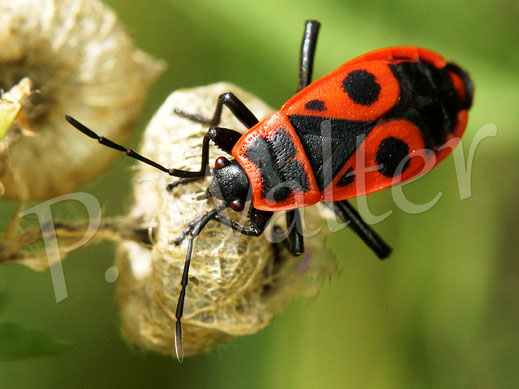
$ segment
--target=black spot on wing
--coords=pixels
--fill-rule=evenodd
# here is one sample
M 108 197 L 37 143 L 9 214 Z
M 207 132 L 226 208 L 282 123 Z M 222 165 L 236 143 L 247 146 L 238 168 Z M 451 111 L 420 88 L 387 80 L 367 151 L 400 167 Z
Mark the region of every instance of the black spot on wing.
M 387 137 L 381 142 L 377 151 L 376 158 L 377 164 L 380 164 L 379 171 L 380 173 L 387 177 L 392 177 L 406 170 L 409 165 L 409 159 L 406 161 L 404 166 L 398 169 L 401 163 L 409 154 L 409 147 L 406 143 L 399 139 L 394 137 Z
M 367 106 L 371 105 L 377 101 L 382 87 L 377 83 L 374 75 L 366 70 L 355 70 L 350 72 L 343 81 L 343 89 L 354 102 L 361 105 Z
M 282 182 L 276 186 L 272 188 L 266 193 L 262 196 L 265 198 L 279 202 L 284 200 L 288 198 L 292 193 L 294 191 L 288 185 L 288 183 Z
M 342 177 L 338 180 L 337 185 L 337 186 L 342 187 L 346 186 L 350 184 L 354 181 L 355 177 L 354 173 L 353 172 L 353 168 L 351 167 L 347 169 L 347 170 Z
M 321 100 L 316 99 L 314 100 L 309 101 L 304 105 L 305 109 L 315 111 L 323 111 L 326 109 L 325 106 L 325 102 Z

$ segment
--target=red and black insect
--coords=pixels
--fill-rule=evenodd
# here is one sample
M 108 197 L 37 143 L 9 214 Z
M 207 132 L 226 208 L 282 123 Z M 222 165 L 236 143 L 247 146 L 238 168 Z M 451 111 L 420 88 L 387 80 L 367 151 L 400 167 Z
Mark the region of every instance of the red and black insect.
M 303 254 L 304 247 L 298 208 L 323 201 L 367 243 L 380 259 L 387 257 L 392 250 L 362 219 L 346 200 L 391 186 L 422 174 L 443 159 L 452 149 L 439 150 L 445 142 L 461 137 L 467 124 L 467 112 L 472 103 L 473 85 L 467 73 L 455 64 L 446 62 L 441 56 L 431 51 L 415 47 L 399 47 L 377 50 L 360 56 L 344 64 L 331 73 L 312 83 L 311 77 L 319 23 L 307 20 L 300 55 L 298 92 L 284 106 L 261 121 L 232 93 L 223 94 L 218 99 L 213 117 L 209 119 L 177 110 L 176 113 L 194 121 L 207 123 L 210 127 L 203 140 L 201 169 L 195 172 L 167 168 L 97 134 L 72 118 L 66 118 L 76 128 L 105 145 L 121 151 L 180 180 L 168 186 L 169 191 L 178 185 L 204 178 L 209 160 L 209 146 L 211 141 L 234 159 L 219 157 L 210 173 L 214 176 L 207 193 L 224 202 L 191 222 L 185 232 L 175 243 L 179 244 L 188 236 L 188 247 L 176 315 L 176 355 L 182 360 L 182 338 L 181 321 L 194 239 L 210 220 L 214 220 L 247 235 L 260 236 L 275 211 L 285 211 L 290 229 L 285 243 L 293 255 Z M 249 130 L 244 134 L 218 126 L 224 104 Z M 249 209 L 248 226 L 242 226 L 219 213 L 227 207 L 240 213 L 250 199 L 252 203 Z

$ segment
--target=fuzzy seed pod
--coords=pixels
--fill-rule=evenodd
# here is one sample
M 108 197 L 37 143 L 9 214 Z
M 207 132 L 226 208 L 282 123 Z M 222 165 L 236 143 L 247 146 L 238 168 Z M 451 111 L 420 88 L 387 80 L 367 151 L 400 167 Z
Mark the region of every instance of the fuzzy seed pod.
M 0 180 L 3 184 L 6 197 L 27 200 L 35 198 L 46 198 L 69 192 L 104 169 L 113 157 L 114 153 L 91 142 L 85 142 L 83 136 L 69 126 L 64 119 L 65 113 L 76 117 L 117 141 L 123 141 L 141 111 L 149 85 L 156 79 L 164 67 L 163 63 L 134 48 L 132 41 L 111 10 L 97 0 L 0 0 L 0 88 L 7 91 L 19 84 L 22 79 L 29 80 L 32 86 L 30 93 L 20 98 L 21 110 L 16 120 L 2 139 L 3 145 L 0 151 Z
M 184 355 L 189 356 L 209 349 L 215 345 L 237 336 L 254 333 L 268 324 L 274 315 L 291 299 L 298 296 L 312 297 L 317 295 L 322 284 L 336 269 L 334 257 L 324 249 L 328 230 L 321 219 L 322 206 L 303 208 L 304 223 L 311 232 L 318 228 L 322 231 L 305 240 L 305 254 L 294 258 L 283 248 L 275 261 L 274 249 L 268 239 L 270 230 L 258 238 L 243 236 L 211 220 L 195 242 L 182 322 L 184 331 Z M 139 164 L 134 181 L 134 201 L 130 219 L 141 219 L 154 229 L 154 243 L 149 249 L 131 241 L 120 244 L 117 265 L 120 271 L 118 296 L 121 309 L 123 333 L 128 340 L 144 348 L 165 354 L 174 355 L 175 314 L 188 240 L 177 246 L 172 243 L 184 230 L 188 222 L 215 206 L 214 199 L 203 199 L 210 177 L 205 180 L 176 187 L 171 194 L 166 189 L 166 185 L 177 180 L 147 165 Z M 209 86 L 175 92 L 165 102 L 146 129 L 140 151 L 145 156 L 165 166 L 195 171 L 200 169 L 202 139 L 208 127 L 173 114 L 175 108 L 207 117 L 212 117 L 218 96 L 231 90 L 261 119 L 272 110 L 255 97 L 230 84 L 220 83 Z M 225 108 L 220 126 L 244 131 L 244 127 Z M 228 210 L 229 217 L 244 224 L 244 215 Z M 224 153 L 212 145 L 211 160 Z M 284 215 L 280 212 L 275 223 L 284 227 Z

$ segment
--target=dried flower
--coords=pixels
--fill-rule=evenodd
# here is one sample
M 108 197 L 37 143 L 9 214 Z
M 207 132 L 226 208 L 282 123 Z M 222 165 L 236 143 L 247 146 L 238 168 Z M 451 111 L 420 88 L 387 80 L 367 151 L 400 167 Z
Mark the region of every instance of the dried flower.
M 96 128 L 115 140 L 122 141 L 128 134 L 131 124 L 135 122 L 143 105 L 148 87 L 164 67 L 163 63 L 134 48 L 133 43 L 113 12 L 97 0 L 0 0 L 0 88 L 7 91 L 23 82 L 32 84 L 30 92 L 19 97 L 21 108 L 6 134 L 0 137 L 3 144 L 0 154 L 0 179 L 5 189 L 5 196 L 24 200 L 49 197 L 69 192 L 104 169 L 115 154 L 90 142 L 85 142 L 81 135 L 72 129 L 63 118 L 64 114 L 70 114 Z

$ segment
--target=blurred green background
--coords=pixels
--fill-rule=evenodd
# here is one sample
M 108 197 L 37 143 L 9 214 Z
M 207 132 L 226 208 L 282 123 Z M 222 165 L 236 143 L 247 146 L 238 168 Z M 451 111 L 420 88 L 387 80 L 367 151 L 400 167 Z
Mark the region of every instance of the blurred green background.
M 384 46 L 415 45 L 430 48 L 468 69 L 477 87 L 464 144 L 466 157 L 476 131 L 488 124 L 497 125 L 498 135 L 484 140 L 476 151 L 472 167 L 472 196 L 461 201 L 452 156 L 425 177 L 404 187 L 405 194 L 415 203 L 425 203 L 442 191 L 440 202 L 428 212 L 414 215 L 403 212 L 393 203 L 390 190 L 368 196 L 370 210 L 377 215 L 392 210 L 393 214 L 375 228 L 394 248 L 394 255 L 384 263 L 378 262 L 356 237 L 345 229 L 331 237 L 328 244 L 337 254 L 341 272 L 326 284 L 320 298 L 310 302 L 295 302 L 268 327 L 258 334 L 238 339 L 205 355 L 189 358 L 181 365 L 172 359 L 129 348 L 119 336 L 115 287 L 104 279 L 106 269 L 113 264 L 114 245 L 107 243 L 76 250 L 64 263 L 69 299 L 56 305 L 49 272 L 37 273 L 19 265 L 0 268 L 0 321 L 10 321 L 72 343 L 74 348 L 60 355 L 12 361 L 0 361 L 0 388 L 307 388 L 519 388 L 519 262 L 518 258 L 519 138 L 519 72 L 519 2 L 509 0 L 355 1 L 320 0 L 276 1 L 203 0 L 134 2 L 109 0 L 141 49 L 168 61 L 168 69 L 152 89 L 144 116 L 128 144 L 135 147 L 147 122 L 168 94 L 176 89 L 227 80 L 255 93 L 276 108 L 289 98 L 296 88 L 298 51 L 304 20 L 312 17 L 323 22 L 315 63 L 315 78 L 323 75 L 356 55 Z M 108 172 L 83 189 L 101 200 L 105 215 L 122 215 L 129 203 L 131 161 L 120 157 Z M 1 203 L 1 228 L 5 226 L 17 205 Z

